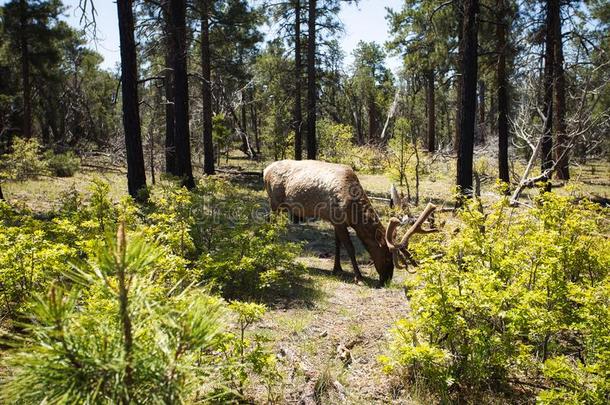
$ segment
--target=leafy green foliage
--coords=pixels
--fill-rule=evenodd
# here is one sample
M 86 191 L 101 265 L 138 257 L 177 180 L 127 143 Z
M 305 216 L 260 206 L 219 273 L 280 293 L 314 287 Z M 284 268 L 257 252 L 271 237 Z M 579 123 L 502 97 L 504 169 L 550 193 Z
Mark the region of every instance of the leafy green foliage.
M 391 154 L 386 167 L 386 172 L 393 180 L 398 181 L 401 186 L 405 183 L 408 183 L 408 178 L 414 175 L 414 170 L 409 163 L 417 151 L 411 143 L 412 138 L 411 133 L 411 124 L 409 120 L 401 117 L 396 122 L 394 132 L 394 136 L 390 139 L 389 146 Z
M 3 296 L 0 307 L 4 313 L 17 313 L 30 294 L 45 291 L 48 285 L 60 276 L 60 269 L 65 262 L 78 258 L 85 259 L 95 252 L 97 242 L 109 232 L 116 232 L 119 217 L 128 229 L 141 233 L 148 241 L 156 244 L 158 252 L 153 277 L 167 287 L 178 284 L 183 288 L 191 284 L 206 285 L 228 298 L 256 298 L 270 290 L 279 290 L 288 282 L 291 274 L 299 272 L 302 266 L 294 262 L 300 246 L 282 240 L 286 225 L 286 217 L 273 217 L 267 220 L 264 208 L 250 194 L 222 180 L 206 179 L 192 192 L 174 185 L 164 185 L 153 189 L 150 206 L 139 208 L 127 197 L 114 205 L 109 195 L 109 185 L 99 180 L 93 181 L 87 203 L 75 190 L 66 192 L 58 212 L 51 214 L 52 220 L 36 220 L 27 212 L 19 212 L 2 203 L 2 226 L 0 230 L 0 264 L 0 292 Z
M 353 134 L 353 128 L 348 125 L 334 123 L 329 120 L 322 120 L 317 122 L 318 147 L 321 159 L 329 162 L 345 164 L 353 168 L 358 171 L 366 173 L 378 173 L 383 166 L 382 162 L 385 160 L 384 151 L 374 146 L 360 146 L 352 144 Z
M 281 235 L 285 232 L 286 218 L 273 216 L 268 222 L 265 218 L 263 207 L 247 193 L 239 190 L 225 181 L 216 179 L 206 179 L 192 192 L 172 187 L 162 189 L 152 195 L 153 208 L 148 216 L 149 224 L 143 230 L 149 237 L 163 245 L 171 258 L 167 263 L 174 268 L 168 268 L 164 276 L 176 282 L 207 284 L 227 298 L 259 297 L 265 290 L 282 285 L 288 274 L 298 271 L 301 267 L 293 262 L 298 252 L 298 245 L 281 241 Z
M 40 152 L 40 143 L 35 139 L 23 139 L 17 137 L 13 139 L 11 152 L 1 157 L 0 164 L 0 170 L 1 176 L 13 180 L 22 181 L 27 179 L 36 178 L 44 173 L 47 168 L 45 162 L 41 159 Z
M 228 401 L 231 397 L 244 398 L 244 392 L 251 375 L 255 375 L 260 378 L 267 391 L 268 400 L 270 403 L 274 402 L 274 389 L 283 376 L 277 371 L 275 355 L 267 350 L 266 346 L 267 340 L 263 336 L 249 333 L 250 327 L 262 319 L 266 311 L 266 307 L 260 304 L 234 301 L 229 304 L 229 308 L 233 313 L 237 327 L 237 331 L 224 334 L 220 340 L 219 349 L 221 356 L 216 357 L 216 362 L 224 381 L 228 383 L 230 389 L 221 400 Z
M 80 159 L 73 151 L 69 151 L 65 153 L 55 154 L 50 153 L 45 156 L 46 157 L 47 165 L 50 170 L 52 174 L 58 177 L 72 177 L 80 167 Z
M 574 204 L 570 200 L 547 193 L 541 196 L 535 208 L 528 212 L 519 212 L 509 207 L 506 199 L 500 201 L 485 215 L 477 208 L 478 202 L 469 203 L 459 214 L 465 226 L 446 244 L 437 243 L 413 244 L 413 250 L 421 263 L 416 276 L 405 285 L 412 310 L 411 317 L 399 322 L 393 330 L 394 342 L 389 355 L 382 358 L 387 371 L 394 371 L 423 383 L 443 397 L 479 392 L 488 388 L 499 389 L 526 379 L 537 381 L 547 388 L 540 393 L 539 400 L 545 403 L 584 402 L 605 404 L 610 396 L 609 373 L 610 334 L 608 313 L 610 273 L 610 242 L 602 234 L 608 230 L 603 221 L 608 212 L 588 202 Z M 439 260 L 427 259 L 433 255 L 443 255 Z

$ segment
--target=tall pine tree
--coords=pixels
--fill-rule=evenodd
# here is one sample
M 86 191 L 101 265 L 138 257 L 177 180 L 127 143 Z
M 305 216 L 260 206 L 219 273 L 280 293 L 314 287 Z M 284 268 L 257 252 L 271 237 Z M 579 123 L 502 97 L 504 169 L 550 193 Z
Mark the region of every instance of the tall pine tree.
M 123 121 L 128 169 L 127 173 L 129 194 L 134 198 L 139 199 L 143 198 L 142 190 L 146 188 L 146 179 L 141 137 L 138 90 L 137 56 L 134 35 L 134 27 L 133 4 L 132 0 L 117 0 L 121 58 L 121 80 Z

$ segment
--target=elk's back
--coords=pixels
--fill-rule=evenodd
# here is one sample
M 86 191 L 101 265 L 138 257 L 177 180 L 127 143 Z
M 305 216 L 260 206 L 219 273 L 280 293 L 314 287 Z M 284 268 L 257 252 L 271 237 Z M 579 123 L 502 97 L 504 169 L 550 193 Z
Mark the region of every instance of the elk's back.
M 263 176 L 267 193 L 269 197 L 272 210 L 285 209 L 300 217 L 315 217 L 328 220 L 335 223 L 348 220 L 343 216 L 357 203 L 361 204 L 366 197 L 356 175 L 349 166 L 310 160 L 297 161 L 291 160 L 283 160 L 270 164 L 264 171 Z

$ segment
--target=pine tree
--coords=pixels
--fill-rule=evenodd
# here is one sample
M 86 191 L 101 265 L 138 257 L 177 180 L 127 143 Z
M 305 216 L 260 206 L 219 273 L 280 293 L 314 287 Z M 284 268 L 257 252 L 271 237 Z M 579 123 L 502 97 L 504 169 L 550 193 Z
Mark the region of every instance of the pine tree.
M 508 31 L 511 25 L 508 18 L 509 8 L 506 0 L 496 0 L 496 9 L 498 13 L 498 20 L 496 26 L 496 50 L 497 54 L 496 75 L 497 96 L 498 110 L 498 153 L 499 179 L 503 182 L 510 183 L 508 160 L 508 146 L 509 130 L 508 126 L 509 102 L 507 73 Z
M 138 80 L 136 46 L 134 36 L 134 28 L 133 5 L 132 0 L 117 0 L 121 56 L 121 73 L 122 107 L 128 170 L 127 174 L 129 194 L 136 199 L 143 198 L 142 191 L 146 186 L 146 179 L 141 137 L 140 119 L 139 114 Z
M 553 166 L 553 139 L 552 135 L 553 113 L 553 83 L 555 75 L 554 70 L 555 66 L 554 61 L 554 19 L 556 15 L 554 8 L 559 6 L 558 0 L 548 0 L 546 4 L 545 31 L 544 75 L 543 84 L 543 111 L 545 118 L 541 144 L 541 171 L 544 173 L 551 170 Z M 548 185 L 546 190 L 550 191 Z M 550 172 L 546 178 L 550 177 Z
M 554 96 L 553 113 L 556 145 L 554 150 L 555 154 L 556 167 L 555 174 L 558 179 L 563 180 L 569 180 L 570 176 L 569 171 L 569 140 L 567 136 L 566 117 L 565 119 L 566 109 L 566 82 L 564 70 L 563 38 L 562 29 L 561 5 L 560 0 L 550 0 L 557 4 L 552 7 L 553 17 L 553 37 L 554 41 L 553 48 L 553 71 L 554 75 L 553 86 Z
M 309 0 L 308 7 L 308 28 L 307 61 L 307 151 L 307 158 L 315 161 L 317 154 L 316 136 L 317 92 L 316 65 L 316 32 L 317 4 L 317 0 Z
M 195 185 L 192 170 L 190 143 L 189 118 L 189 107 L 188 102 L 189 98 L 188 87 L 187 62 L 188 55 L 186 31 L 187 31 L 186 20 L 186 0 L 170 0 L 170 13 L 172 24 L 172 42 L 175 48 L 175 54 L 173 60 L 174 109 L 175 127 L 174 137 L 175 147 L 175 159 L 176 175 L 181 178 L 184 186 L 192 189 Z
M 164 32 L 164 78 L 165 102 L 165 159 L 166 163 L 165 170 L 167 174 L 177 175 L 176 168 L 175 131 L 174 99 L 173 70 L 176 46 L 173 42 L 172 25 L 172 19 L 169 4 L 163 4 Z
M 201 56 L 202 88 L 203 139 L 204 159 L 204 174 L 211 175 L 215 174 L 214 161 L 214 151 L 212 129 L 212 104 L 211 81 L 210 31 L 209 30 L 210 22 L 211 4 L 212 0 L 201 0 L 201 35 L 200 39 L 201 45 Z
M 437 0 L 428 0 L 422 1 L 406 0 L 400 12 L 390 10 L 388 16 L 392 37 L 388 44 L 391 50 L 401 54 L 404 58 L 405 67 L 408 73 L 416 75 L 425 83 L 427 126 L 426 143 L 428 151 L 434 152 L 437 146 L 435 93 L 437 89 L 436 79 L 449 69 L 455 66 L 456 62 L 446 57 L 455 46 L 455 39 L 458 27 L 455 23 L 453 9 L 450 4 Z
M 472 195 L 473 157 L 474 139 L 476 112 L 476 91 L 478 71 L 478 41 L 477 16 L 479 5 L 478 0 L 463 0 L 463 55 L 461 63 L 461 72 L 463 80 L 460 102 L 462 106 L 460 121 L 460 134 L 457 165 L 457 186 L 464 195 Z
M 60 55 L 60 50 L 57 43 L 69 35 L 67 27 L 59 22 L 59 16 L 62 11 L 61 2 L 54 0 L 29 2 L 25 0 L 12 0 L 3 6 L 3 24 L 8 43 L 13 53 L 19 59 L 22 102 L 21 132 L 24 137 L 29 138 L 33 136 L 33 123 L 35 111 L 35 93 L 33 89 L 33 79 L 39 75 L 43 75 L 59 63 Z
M 302 69 L 301 54 L 302 50 L 301 41 L 301 0 L 294 0 L 294 69 L 295 83 L 294 106 L 294 124 L 293 122 L 295 136 L 294 155 L 296 160 L 302 160 L 302 105 L 301 101 L 302 93 L 302 88 L 301 84 L 302 76 Z

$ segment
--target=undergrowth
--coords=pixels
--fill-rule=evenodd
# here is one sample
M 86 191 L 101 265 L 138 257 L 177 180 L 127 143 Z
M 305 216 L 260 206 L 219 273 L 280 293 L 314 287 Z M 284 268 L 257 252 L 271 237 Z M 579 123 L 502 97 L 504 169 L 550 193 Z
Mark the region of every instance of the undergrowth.
M 525 211 L 510 207 L 505 198 L 484 213 L 477 200 L 469 203 L 458 212 L 463 225 L 444 243 L 440 234 L 433 240 L 413 245 L 415 255 L 421 263 L 416 274 L 405 286 L 412 311 L 410 316 L 399 321 L 392 331 L 393 347 L 381 360 L 387 372 L 399 375 L 405 382 L 410 381 L 424 386 L 444 401 L 477 397 L 482 392 L 513 394 L 520 390 L 534 390 L 540 403 L 580 403 L 601 404 L 610 401 L 610 242 L 608 238 L 608 211 L 584 200 L 576 204 L 569 199 L 546 192 L 537 200 L 535 208 Z

